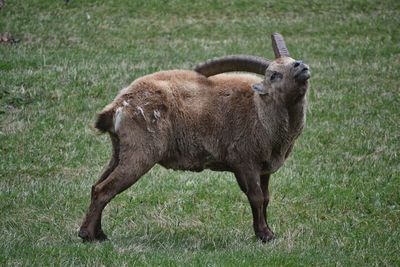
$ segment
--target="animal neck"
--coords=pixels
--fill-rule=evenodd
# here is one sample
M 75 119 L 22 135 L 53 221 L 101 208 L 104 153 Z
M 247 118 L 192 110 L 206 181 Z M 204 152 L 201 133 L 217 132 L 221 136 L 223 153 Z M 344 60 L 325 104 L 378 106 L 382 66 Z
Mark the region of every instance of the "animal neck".
M 307 103 L 305 96 L 301 97 L 294 103 L 288 103 L 278 96 L 272 95 L 266 97 L 255 94 L 254 100 L 259 120 L 268 139 L 274 145 L 280 147 L 285 150 L 286 145 L 290 145 L 300 135 L 305 123 L 305 115 Z
M 263 127 L 264 130 L 269 138 L 273 137 L 275 128 L 276 130 L 280 121 L 285 120 L 286 116 L 280 112 L 279 106 L 279 100 L 272 95 L 265 96 L 261 96 L 258 94 L 254 94 L 254 101 L 257 114 L 259 121 Z
M 263 172 L 268 173 L 272 173 L 280 168 L 290 153 L 293 147 L 295 141 L 302 131 L 305 122 L 306 100 L 304 96 L 296 102 L 289 105 L 285 103 L 282 99 L 278 98 L 261 99 L 261 96 L 255 96 L 255 100 L 259 121 L 262 126 L 262 137 L 260 136 L 260 142 L 268 145 L 265 147 L 261 148 L 261 154 L 263 165 Z
M 304 128 L 306 116 L 307 102 L 305 95 L 304 95 L 300 97 L 299 97 L 296 102 L 288 104 L 287 106 L 289 121 L 289 133 L 290 137 L 295 139 L 299 136 L 303 129 Z

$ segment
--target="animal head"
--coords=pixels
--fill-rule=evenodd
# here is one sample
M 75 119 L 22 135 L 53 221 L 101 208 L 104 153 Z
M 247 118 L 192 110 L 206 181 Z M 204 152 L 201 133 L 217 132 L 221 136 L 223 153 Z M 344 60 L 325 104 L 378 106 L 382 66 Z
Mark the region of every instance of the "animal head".
M 266 70 L 263 82 L 259 84 L 252 85 L 252 89 L 257 93 L 261 95 L 271 95 L 273 94 L 281 96 L 285 100 L 291 102 L 295 101 L 306 94 L 308 86 L 308 80 L 310 77 L 310 67 L 302 62 L 302 61 L 291 58 L 282 36 L 275 32 L 272 36 L 272 44 L 276 59 L 269 64 Z
M 278 95 L 283 99 L 290 102 L 295 101 L 305 95 L 308 87 L 308 80 L 310 77 L 310 70 L 309 66 L 298 60 L 291 58 L 282 36 L 275 32 L 272 36 L 272 44 L 276 59 L 273 61 L 258 57 L 241 55 L 224 57 L 210 60 L 197 66 L 194 70 L 208 77 L 221 73 L 233 71 L 246 71 L 264 75 L 264 82 L 252 85 L 253 91 L 262 96 Z
M 252 85 L 252 89 L 258 94 L 267 96 L 270 95 L 279 95 L 284 99 L 291 102 L 296 100 L 305 95 L 308 87 L 308 80 L 310 77 L 310 71 L 309 66 L 298 60 L 295 60 L 289 57 L 280 57 L 270 63 L 270 64 L 266 70 L 263 82 L 261 83 Z

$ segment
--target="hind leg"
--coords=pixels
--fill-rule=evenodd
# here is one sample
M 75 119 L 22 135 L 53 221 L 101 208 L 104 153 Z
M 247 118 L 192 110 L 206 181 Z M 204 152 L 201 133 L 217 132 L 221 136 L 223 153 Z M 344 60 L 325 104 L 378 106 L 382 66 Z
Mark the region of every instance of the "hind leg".
M 92 191 L 91 203 L 82 224 L 78 235 L 85 241 L 100 241 L 107 238 L 101 229 L 101 218 L 103 210 L 110 201 L 117 195 L 132 185 L 143 175 L 154 166 L 156 162 L 149 153 L 145 153 L 144 150 L 124 145 L 124 151 L 119 152 L 119 159 L 117 165 L 111 173 L 107 177 L 103 177 L 93 186 Z
M 119 149 L 120 151 L 119 139 L 115 134 L 111 133 L 110 132 L 110 136 L 112 143 L 112 157 L 108 165 L 103 172 L 100 177 L 98 181 L 92 187 L 91 192 L 91 196 L 92 202 L 95 195 L 95 186 L 99 184 L 109 177 L 108 176 L 115 170 L 115 169 L 118 165 L 119 161 Z M 100 240 L 105 240 L 108 238 L 107 237 L 104 233 L 101 227 L 101 215 L 95 225 L 95 239 Z
M 110 138 L 112 142 L 112 157 L 108 165 L 103 172 L 98 180 L 95 185 L 99 184 L 109 176 L 117 166 L 119 162 L 119 149 L 120 151 L 119 138 L 114 134 L 110 133 Z

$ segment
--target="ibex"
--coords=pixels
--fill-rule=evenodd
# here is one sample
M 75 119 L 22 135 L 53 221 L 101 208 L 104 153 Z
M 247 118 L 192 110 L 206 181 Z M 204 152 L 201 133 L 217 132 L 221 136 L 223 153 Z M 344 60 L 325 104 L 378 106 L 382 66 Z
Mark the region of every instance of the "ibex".
M 264 242 L 274 239 L 274 235 L 267 222 L 267 208 L 269 201 L 268 183 L 271 175 L 280 168 L 292 150 L 295 141 L 302 131 L 305 123 L 306 105 L 306 94 L 311 71 L 307 65 L 291 58 L 281 35 L 274 33 L 272 37 L 276 59 L 272 61 L 250 56 L 231 56 L 208 61 L 197 66 L 194 71 L 186 70 L 163 71 L 139 78 L 128 87 L 120 91 L 117 97 L 99 113 L 95 125 L 99 131 L 108 133 L 112 142 L 112 158 L 98 181 L 93 185 L 91 193 L 91 203 L 78 235 L 85 241 L 107 240 L 101 226 L 102 211 L 112 198 L 131 186 L 157 163 L 165 167 L 180 170 L 201 171 L 205 169 L 233 172 L 241 189 L 249 200 L 253 216 L 253 225 L 256 236 Z M 264 79 L 248 74 L 220 74 L 229 71 L 245 71 L 264 75 Z

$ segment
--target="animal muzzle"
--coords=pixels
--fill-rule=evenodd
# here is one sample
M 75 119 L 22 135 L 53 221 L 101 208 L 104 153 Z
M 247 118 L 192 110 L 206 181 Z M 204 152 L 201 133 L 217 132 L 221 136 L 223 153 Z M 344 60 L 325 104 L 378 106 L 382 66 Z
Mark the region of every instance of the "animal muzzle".
M 294 64 L 295 72 L 294 77 L 296 81 L 301 83 L 306 81 L 310 78 L 311 74 L 310 70 L 308 65 L 304 64 L 302 61 L 295 61 Z

